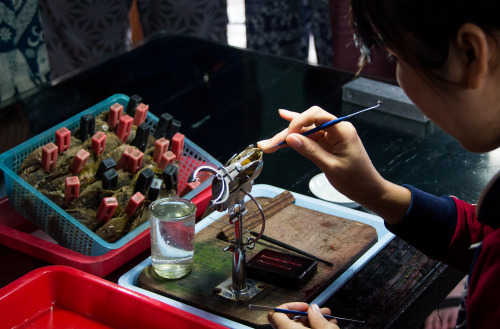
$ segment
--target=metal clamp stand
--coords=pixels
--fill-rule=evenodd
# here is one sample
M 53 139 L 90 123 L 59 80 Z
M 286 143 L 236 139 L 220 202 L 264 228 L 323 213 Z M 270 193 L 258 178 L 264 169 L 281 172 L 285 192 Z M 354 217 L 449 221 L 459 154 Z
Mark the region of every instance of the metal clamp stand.
M 228 210 L 229 220 L 235 229 L 235 236 L 230 245 L 223 250 L 233 252 L 232 276 L 214 288 L 214 292 L 226 298 L 236 301 L 247 301 L 260 292 L 262 289 L 258 287 L 258 282 L 246 278 L 246 249 L 252 249 L 263 233 L 265 226 L 265 218 L 263 210 L 254 197 L 250 194 L 253 183 L 263 169 L 262 150 L 255 148 L 251 145 L 240 154 L 231 158 L 224 166 L 217 169 L 206 166 L 198 167 L 193 174 L 191 180 L 196 179 L 201 171 L 208 172 L 214 175 L 212 186 L 212 198 L 210 207 L 220 212 Z M 256 237 L 248 238 L 246 242 L 243 241 L 243 216 L 246 212 L 244 200 L 245 196 L 249 196 L 259 209 L 262 219 L 261 233 Z

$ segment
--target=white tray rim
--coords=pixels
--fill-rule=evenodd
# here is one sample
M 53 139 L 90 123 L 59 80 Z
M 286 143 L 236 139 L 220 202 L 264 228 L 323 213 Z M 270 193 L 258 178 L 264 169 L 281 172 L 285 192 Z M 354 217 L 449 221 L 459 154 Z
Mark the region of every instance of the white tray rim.
M 378 241 L 329 286 L 311 302 L 321 305 L 327 300 L 346 282 L 395 237 L 394 235 L 385 228 L 383 220 L 377 216 L 357 210 L 349 208 L 311 197 L 300 194 L 290 191 L 295 199 L 294 204 L 320 212 L 364 223 L 370 225 L 376 229 L 378 237 Z M 126 288 L 145 295 L 170 305 L 230 328 L 239 329 L 250 329 L 252 328 L 242 324 L 208 312 L 141 288 L 137 286 L 139 276 L 143 269 L 151 264 L 151 257 L 150 256 L 119 278 L 118 284 Z M 272 198 L 286 190 L 274 186 L 263 184 L 258 184 L 253 186 L 251 194 L 255 197 L 267 197 Z M 196 224 L 195 231 L 197 233 L 218 219 L 225 215 L 225 212 L 214 212 Z

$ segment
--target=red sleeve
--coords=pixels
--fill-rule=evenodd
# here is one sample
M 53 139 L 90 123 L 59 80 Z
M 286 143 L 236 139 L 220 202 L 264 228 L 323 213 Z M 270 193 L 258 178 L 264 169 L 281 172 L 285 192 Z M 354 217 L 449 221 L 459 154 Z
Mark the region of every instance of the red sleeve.
M 476 206 L 457 199 L 453 197 L 456 205 L 457 215 L 457 225 L 452 239 L 448 248 L 445 253 L 439 256 L 440 260 L 467 273 L 469 271 L 472 260 L 475 253 L 475 250 L 470 249 L 471 245 L 483 241 L 484 237 L 494 231 L 492 228 L 477 221 L 476 212 Z
M 500 305 L 498 295 L 500 288 L 500 230 L 496 230 L 485 237 L 476 257 L 474 266 L 471 272 L 466 303 L 468 328 L 493 329 L 500 328 Z

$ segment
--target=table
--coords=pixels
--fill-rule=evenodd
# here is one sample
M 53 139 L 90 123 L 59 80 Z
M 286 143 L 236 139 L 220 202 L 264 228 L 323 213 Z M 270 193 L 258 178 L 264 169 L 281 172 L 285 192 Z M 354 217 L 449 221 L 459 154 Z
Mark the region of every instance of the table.
M 279 117 L 276 109 L 283 108 L 300 112 L 314 105 L 318 105 L 339 116 L 345 111 L 352 110 L 353 105 L 342 102 L 341 86 L 353 78 L 350 73 L 218 44 L 192 37 L 165 35 L 158 35 L 143 42 L 130 51 L 116 54 L 59 81 L 55 85 L 41 87 L 17 100 L 0 104 L 0 148 L 2 152 L 115 93 L 138 94 L 150 105 L 150 109 L 156 116 L 166 111 L 182 121 L 181 131 L 199 146 L 223 163 L 248 145 L 269 137 L 287 126 Z M 500 162 L 494 154 L 474 154 L 466 152 L 458 143 L 431 123 L 423 124 L 402 120 L 390 114 L 375 113 L 376 117 L 366 116 L 352 119 L 375 166 L 385 178 L 399 184 L 407 183 L 434 194 L 452 194 L 466 201 L 475 202 L 486 183 L 498 169 Z M 367 320 L 371 328 L 415 328 L 464 275 L 427 257 L 396 237 L 326 303 L 336 315 Z M 309 179 L 320 172 L 314 165 L 291 150 L 285 148 L 274 155 L 265 155 L 264 170 L 255 183 L 267 184 L 311 196 L 308 186 Z M 0 261 L 8 266 L 0 274 L 0 287 L 33 269 L 48 264 L 0 245 Z M 115 282 L 120 276 L 149 255 L 146 251 L 105 278 Z M 355 328 L 355 324 L 347 324 L 342 328 Z

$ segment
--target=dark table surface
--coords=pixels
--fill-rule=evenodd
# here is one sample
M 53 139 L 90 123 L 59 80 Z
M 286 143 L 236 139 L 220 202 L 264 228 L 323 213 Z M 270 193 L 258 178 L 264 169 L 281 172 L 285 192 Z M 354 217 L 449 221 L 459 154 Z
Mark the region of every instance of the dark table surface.
M 195 38 L 176 36 L 157 36 L 129 51 L 103 59 L 101 63 L 85 69 L 50 86 L 44 86 L 16 100 L 0 104 L 0 152 L 5 151 L 110 96 L 117 93 L 140 95 L 150 107 L 150 111 L 159 116 L 166 111 L 182 122 L 181 132 L 222 163 L 250 144 L 272 136 L 288 125 L 278 117 L 278 108 L 302 111 L 316 104 L 338 116 L 359 108 L 342 102 L 341 87 L 353 78 L 351 74 L 327 68 L 226 46 Z M 500 162 L 493 154 L 474 154 L 467 152 L 453 139 L 431 123 L 417 123 L 379 112 L 352 119 L 375 166 L 385 178 L 399 184 L 410 184 L 433 194 L 452 194 L 468 202 L 475 202 L 489 179 L 497 172 Z M 424 318 L 464 275 L 425 256 L 397 237 L 369 262 L 326 303 L 336 315 L 367 320 L 369 328 L 417 328 Z M 309 180 L 320 172 L 314 165 L 291 150 L 285 149 L 264 158 L 264 169 L 256 184 L 268 184 L 313 197 L 308 187 Z M 8 266 L 0 274 L 0 288 L 33 269 L 48 264 L 9 248 L 0 245 L 0 261 Z M 116 282 L 120 276 L 150 254 L 146 251 L 105 278 Z M 355 324 L 344 324 L 342 328 L 356 328 Z

